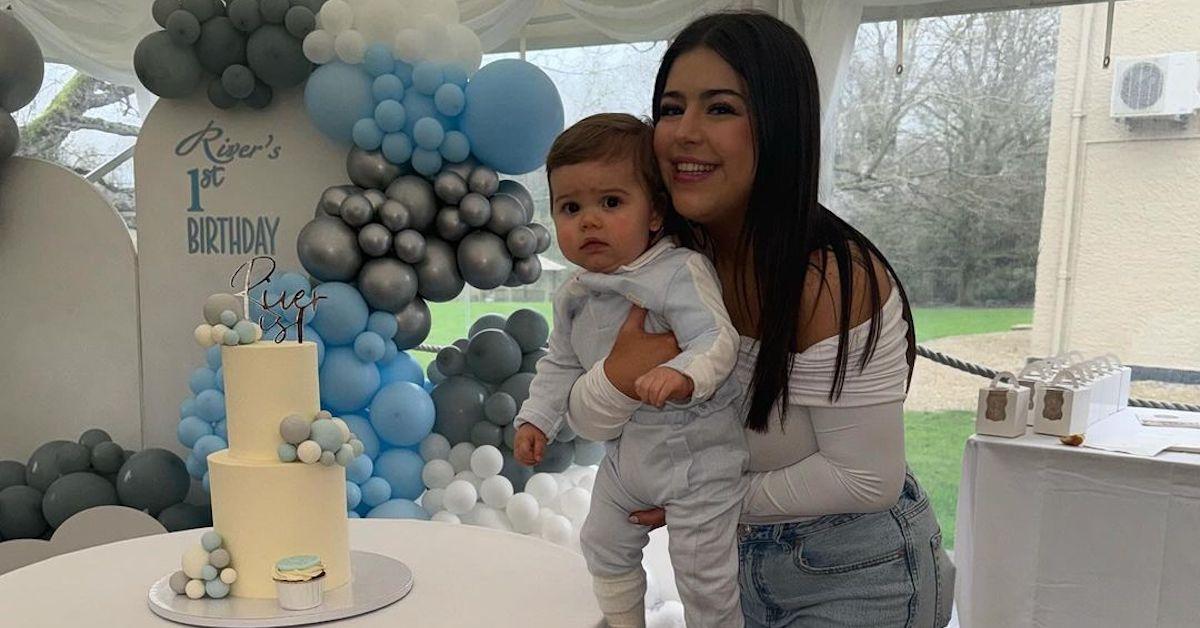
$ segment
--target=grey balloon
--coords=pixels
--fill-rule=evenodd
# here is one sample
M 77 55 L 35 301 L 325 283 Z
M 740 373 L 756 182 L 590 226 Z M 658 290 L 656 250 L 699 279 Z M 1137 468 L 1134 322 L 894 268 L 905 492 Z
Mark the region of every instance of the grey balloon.
M 0 109 L 12 113 L 26 106 L 37 95 L 44 77 L 44 58 L 36 40 L 24 25 L 14 17 L 11 11 L 0 10 Z
M 237 99 L 245 99 L 252 93 L 255 85 L 255 76 L 248 66 L 240 64 L 232 64 L 225 68 L 221 75 L 221 84 L 227 93 Z
M 125 459 L 124 453 L 120 446 L 112 442 L 106 442 L 96 445 L 91 452 L 91 466 L 98 472 L 104 474 L 109 474 L 118 472 Z
M 434 430 L 447 438 L 452 445 L 469 441 L 471 428 L 483 419 L 483 405 L 489 390 L 480 382 L 467 376 L 451 376 L 433 389 L 431 395 L 435 408 Z
M 520 372 L 510 377 L 498 386 L 496 390 L 505 392 L 512 396 L 517 403 L 519 409 L 529 395 L 529 387 L 534 377 L 534 373 L 523 373 Z
M 201 32 L 195 47 L 201 66 L 210 74 L 219 75 L 230 65 L 246 63 L 246 35 L 237 29 L 229 17 L 219 16 L 206 21 L 201 27 Z
M 188 96 L 199 85 L 203 71 L 196 54 L 191 47 L 174 42 L 166 31 L 158 31 L 148 35 L 139 42 L 134 53 L 134 66 L 135 72 L 142 84 L 153 93 L 163 98 L 182 98 Z
M 274 88 L 286 88 L 298 85 L 304 81 L 312 71 L 312 64 L 303 54 L 301 42 L 279 24 L 267 24 L 254 31 L 250 36 L 246 45 L 247 63 L 261 81 Z
M 540 254 L 548 250 L 552 242 L 549 230 L 544 226 L 539 223 L 532 223 L 527 226 L 532 230 L 533 230 L 538 239 L 537 244 L 536 253 Z
M 486 227 L 490 231 L 502 237 L 506 236 L 513 228 L 527 224 L 525 211 L 515 197 L 508 195 L 497 195 L 490 198 L 492 213 Z
M 520 372 L 527 373 L 536 373 L 537 362 L 548 353 L 546 350 L 540 349 L 524 354 L 522 359 L 522 363 Z
M 423 299 L 415 296 L 411 302 L 395 315 L 398 325 L 398 330 L 393 339 L 400 350 L 407 350 L 417 346 L 426 340 L 431 329 L 431 316 L 429 308 Z
M 220 77 L 214 77 L 209 83 L 206 91 L 210 102 L 215 106 L 221 109 L 229 109 L 234 107 L 238 104 L 239 100 L 229 93 L 225 88 Z
M 425 237 L 415 230 L 407 229 L 396 234 L 393 247 L 396 255 L 400 260 L 410 264 L 418 264 L 424 259 L 426 252 L 426 242 Z
M 0 538 L 7 540 L 26 538 L 40 538 L 48 527 L 42 510 L 43 492 L 29 486 L 20 485 L 7 487 L 0 491 Z
M 512 256 L 518 258 L 524 258 L 529 257 L 535 254 L 537 246 L 537 235 L 528 226 L 520 225 L 509 231 L 506 237 L 506 244 L 509 251 Z
M 574 463 L 581 465 L 592 465 L 597 464 L 603 459 L 605 452 L 604 444 L 600 442 L 591 441 L 578 437 L 573 440 L 574 452 Z
M 470 191 L 475 192 L 490 197 L 498 190 L 499 184 L 499 178 L 495 170 L 485 166 L 478 166 L 473 169 L 467 179 L 467 181 Z
M 427 300 L 437 302 L 449 301 L 456 297 L 463 290 L 464 280 L 460 274 L 454 249 L 448 243 L 436 238 L 426 238 L 426 257 L 416 266 L 419 282 L 418 293 Z
M 515 180 L 510 179 L 506 179 L 499 182 L 498 188 L 496 194 L 504 194 L 512 196 L 522 205 L 526 212 L 526 221 L 529 222 L 533 220 L 535 213 L 535 207 L 532 195 L 522 184 Z
M 542 269 L 540 261 L 538 257 L 534 256 L 532 257 L 516 260 L 513 266 L 513 272 L 522 283 L 527 285 L 535 283 L 541 276 Z
M 314 30 L 316 25 L 314 12 L 307 7 L 301 6 L 291 6 L 285 15 L 284 24 L 289 33 L 301 40 Z
M 458 268 L 465 280 L 477 288 L 486 290 L 501 286 L 514 268 L 512 259 L 503 240 L 495 234 L 483 231 L 475 231 L 463 238 L 459 245 L 457 253 Z
M 64 475 L 74 473 L 86 471 L 90 468 L 91 456 L 91 451 L 85 446 L 78 443 L 68 443 L 58 448 L 56 455 L 56 462 L 60 473 Z
M 0 111 L 0 161 L 12 156 L 17 150 L 19 143 L 19 128 L 10 114 L 6 111 Z
M 370 203 L 373 209 L 377 211 L 383 206 L 383 204 L 389 200 L 383 192 L 377 189 L 368 189 L 363 192 L 364 195 Z
M 157 517 L 158 521 L 170 532 L 212 526 L 211 508 L 185 503 L 179 503 L 166 508 Z
M 487 445 L 498 447 L 503 443 L 502 427 L 486 421 L 481 421 L 472 426 L 470 436 L 470 440 L 476 447 Z
M 242 302 L 236 296 L 226 293 L 215 293 L 206 298 L 203 308 L 203 315 L 207 324 L 212 325 L 216 325 L 221 323 L 221 314 L 225 311 L 233 311 L 240 319 L 244 310 Z
M 503 285 L 506 287 L 519 287 L 524 285 L 516 275 L 515 273 L 511 273 Z
M 270 23 L 278 24 L 283 22 L 287 11 L 292 4 L 288 0 L 260 0 L 260 12 L 265 20 Z
M 555 438 L 556 441 L 567 442 L 574 440 L 576 438 L 576 434 L 572 428 L 568 425 L 564 424 L 559 431 Z
M 524 466 L 515 459 L 510 447 L 502 450 L 502 454 L 504 462 L 500 474 L 511 481 L 515 492 L 519 492 L 523 491 L 529 479 L 534 473 L 532 468 Z
M 181 502 L 186 497 L 190 484 L 190 477 L 182 460 L 176 455 L 168 450 L 157 448 L 148 448 L 134 454 L 127 459 L 117 474 L 116 491 L 122 504 L 140 510 L 145 510 L 152 516 L 156 516 L 166 507 Z
M 470 327 L 468 333 L 468 339 L 480 332 L 487 329 L 493 329 L 504 330 L 506 323 L 506 317 L 500 314 L 494 313 L 488 313 L 479 317 Z M 464 351 L 469 344 L 469 340 L 465 339 L 462 342 Z
M 443 171 L 436 176 L 433 184 L 436 195 L 444 202 L 451 205 L 456 205 L 468 192 L 467 182 L 455 172 Z
M 248 106 L 254 109 L 262 109 L 269 105 L 273 97 L 273 92 L 271 87 L 261 81 L 256 81 L 254 89 L 248 97 L 244 101 Z
M 463 222 L 460 215 L 457 207 L 448 206 L 441 209 L 436 216 L 436 229 L 439 236 L 444 240 L 451 242 L 456 242 L 460 240 L 471 231 L 470 226 Z
M 105 505 L 118 505 L 117 491 L 112 484 L 99 475 L 85 472 L 67 474 L 57 480 L 46 490 L 42 503 L 43 514 L 50 527 L 56 528 L 73 515 L 88 508 Z
M 54 440 L 46 443 L 38 447 L 31 455 L 26 465 L 26 474 L 25 483 L 39 491 L 44 491 L 61 475 L 57 463 L 57 453 L 59 448 L 70 443 L 70 441 L 60 440 Z
M 13 460 L 4 460 L 0 462 L 0 490 L 13 486 L 23 486 L 25 483 L 25 465 L 19 461 Z
M 234 25 L 240 30 L 247 33 L 257 30 L 262 23 L 262 17 L 259 10 L 259 3 L 255 0 L 231 0 L 228 5 L 227 9 L 228 15 Z
M 192 45 L 199 39 L 201 32 L 201 25 L 196 16 L 187 11 L 180 10 L 174 12 L 168 17 L 166 30 L 175 42 L 182 45 Z
M 374 309 L 395 313 L 401 311 L 417 294 L 417 275 L 411 266 L 390 257 L 371 260 L 364 264 L 358 278 L 358 287 L 367 303 Z
M 491 384 L 498 384 L 517 374 L 520 369 L 522 354 L 519 346 L 515 340 L 504 331 L 496 329 L 485 329 L 472 336 L 466 354 L 467 367 L 478 379 Z
M 515 437 L 516 431 L 512 423 L 510 423 L 503 428 L 503 437 L 505 446 L 511 450 L 515 444 Z
M 484 410 L 486 419 L 498 426 L 504 426 L 513 422 L 517 412 L 517 408 L 516 403 L 512 396 L 504 392 L 495 392 L 486 399 Z
M 542 349 L 547 343 L 550 332 L 550 327 L 548 322 L 542 314 L 532 309 L 524 308 L 511 313 L 505 324 L 505 331 L 517 342 L 523 354 Z
M 440 370 L 436 367 L 436 362 L 431 361 L 426 368 L 426 376 L 434 386 L 439 384 L 446 379 L 445 375 L 441 374 Z
M 563 442 L 555 440 L 549 443 L 544 449 L 542 461 L 533 467 L 533 470 L 538 473 L 555 473 L 563 471 L 570 466 L 574 456 L 574 445 L 569 442 Z
M 347 196 L 340 206 L 339 213 L 342 220 L 351 227 L 360 227 L 372 221 L 375 216 L 375 210 L 368 199 L 364 194 L 352 194 Z
M 354 184 L 363 188 L 385 189 L 402 173 L 401 168 L 397 165 L 391 163 L 378 151 L 365 151 L 356 146 L 348 153 L 346 167 L 348 175 Z
M 443 167 L 442 172 L 452 172 L 461 177 L 464 181 L 468 179 L 472 170 L 480 164 L 474 157 L 470 157 L 462 162 L 454 163 L 448 163 Z
M 386 193 L 388 197 L 401 203 L 409 209 L 410 227 L 426 233 L 433 223 L 438 209 L 437 197 L 431 184 L 421 176 L 413 175 L 403 175 L 386 187 Z
M 451 376 L 460 375 L 464 373 L 466 369 L 466 356 L 462 350 L 454 346 L 446 346 L 439 350 L 435 357 L 435 361 L 439 372 L 445 376 Z
M 383 225 L 376 223 L 370 223 L 360 228 L 357 238 L 360 249 L 367 255 L 373 257 L 379 257 L 384 255 L 392 249 L 392 233 Z
M 154 0 L 151 7 L 151 14 L 156 23 L 161 27 L 166 28 L 167 21 L 172 13 L 182 8 L 182 0 Z
M 330 216 L 340 216 L 340 204 L 351 194 L 362 190 L 347 186 L 332 186 L 323 191 L 319 204 L 320 209 Z
M 466 338 L 458 338 L 450 344 L 459 348 L 460 350 L 465 351 L 469 345 L 469 340 Z
M 90 428 L 82 433 L 77 442 L 90 450 L 101 443 L 112 441 L 111 435 L 104 430 L 99 428 Z
M 299 260 L 308 273 L 320 281 L 350 281 L 356 277 L 363 262 L 362 254 L 358 246 L 356 233 L 338 218 L 315 218 L 303 228 L 297 238 L 297 251 Z
M 378 217 L 381 223 L 393 232 L 397 232 L 407 229 L 410 223 L 410 217 L 409 212 L 406 206 L 399 202 L 389 198 L 378 208 Z
M 491 203 L 486 197 L 478 193 L 472 192 L 465 195 L 461 200 L 459 204 L 459 211 L 461 219 L 467 224 L 472 227 L 479 228 L 487 224 L 491 217 L 492 212 Z

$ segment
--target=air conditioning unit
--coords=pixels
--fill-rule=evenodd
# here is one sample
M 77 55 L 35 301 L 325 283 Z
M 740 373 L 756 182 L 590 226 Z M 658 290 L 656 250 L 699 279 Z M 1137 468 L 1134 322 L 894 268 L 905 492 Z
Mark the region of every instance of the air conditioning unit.
M 1184 52 L 1140 57 L 1118 58 L 1114 59 L 1113 85 L 1111 95 L 1111 116 L 1115 118 L 1184 117 L 1193 114 L 1200 105 L 1200 56 L 1195 52 Z

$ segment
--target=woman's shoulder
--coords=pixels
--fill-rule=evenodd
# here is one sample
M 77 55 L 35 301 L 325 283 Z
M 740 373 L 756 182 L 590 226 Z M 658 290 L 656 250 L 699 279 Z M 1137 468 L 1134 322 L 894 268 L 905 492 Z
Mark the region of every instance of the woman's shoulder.
M 797 351 L 802 351 L 826 339 L 837 337 L 843 315 L 842 274 L 831 250 L 825 249 L 814 252 L 810 257 L 808 271 L 805 275 L 799 317 Z M 861 254 L 852 247 L 850 259 L 851 287 L 848 329 L 852 329 L 870 320 L 874 314 L 870 282 L 873 270 L 874 279 L 879 291 L 878 308 L 882 307 L 888 300 L 894 287 L 888 269 L 881 259 L 871 253 Z

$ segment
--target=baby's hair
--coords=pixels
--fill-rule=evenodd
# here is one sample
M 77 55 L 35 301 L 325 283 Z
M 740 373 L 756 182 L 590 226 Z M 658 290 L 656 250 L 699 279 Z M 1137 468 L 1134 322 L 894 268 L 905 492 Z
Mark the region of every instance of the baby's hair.
M 653 125 L 649 122 L 624 113 L 601 113 L 584 118 L 564 131 L 556 138 L 549 151 L 545 164 L 547 177 L 557 168 L 592 161 L 613 161 L 630 160 L 654 208 L 662 212 L 665 217 L 671 213 L 670 202 L 653 151 Z

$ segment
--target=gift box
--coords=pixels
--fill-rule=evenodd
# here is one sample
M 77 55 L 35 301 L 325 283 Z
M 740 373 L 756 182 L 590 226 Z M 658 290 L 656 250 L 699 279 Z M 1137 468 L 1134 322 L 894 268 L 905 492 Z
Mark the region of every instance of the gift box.
M 1039 386 L 1035 393 L 1034 416 L 1034 431 L 1040 434 L 1052 435 L 1061 437 L 1076 434 L 1084 434 L 1091 420 L 1092 414 L 1091 400 L 1093 389 L 1089 382 L 1077 374 L 1076 369 L 1072 367 L 1059 372 L 1051 382 Z
M 1001 372 L 996 374 L 988 385 L 980 388 L 976 420 L 976 433 L 980 434 L 1012 438 L 1024 435 L 1026 431 L 1031 393 L 1029 388 L 1020 384 L 1017 377 L 1012 372 Z

